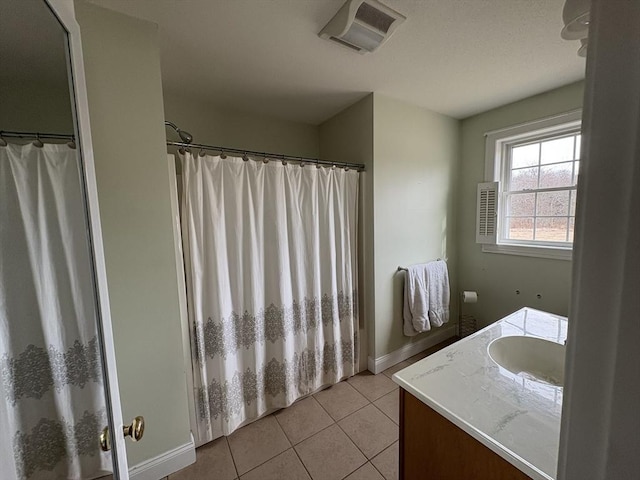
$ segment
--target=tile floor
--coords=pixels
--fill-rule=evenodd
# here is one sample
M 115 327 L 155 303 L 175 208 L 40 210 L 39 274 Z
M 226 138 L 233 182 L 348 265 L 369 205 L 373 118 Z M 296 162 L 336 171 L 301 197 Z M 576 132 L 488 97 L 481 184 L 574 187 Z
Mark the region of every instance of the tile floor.
M 299 401 L 289 407 L 259 420 L 238 430 L 228 437 L 222 437 L 197 449 L 196 463 L 168 477 L 169 480 L 396 480 L 398 476 L 398 440 L 399 398 L 398 387 L 391 379 L 393 373 L 452 343 L 451 339 L 421 353 L 377 375 L 365 372 Z

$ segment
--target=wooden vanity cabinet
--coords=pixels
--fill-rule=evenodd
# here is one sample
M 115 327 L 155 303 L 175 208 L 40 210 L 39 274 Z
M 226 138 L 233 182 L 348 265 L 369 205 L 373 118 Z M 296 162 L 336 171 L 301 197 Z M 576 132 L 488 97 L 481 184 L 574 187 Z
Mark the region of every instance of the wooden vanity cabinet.
M 399 389 L 400 400 L 399 479 L 404 480 L 531 480 L 528 476 L 405 390 Z

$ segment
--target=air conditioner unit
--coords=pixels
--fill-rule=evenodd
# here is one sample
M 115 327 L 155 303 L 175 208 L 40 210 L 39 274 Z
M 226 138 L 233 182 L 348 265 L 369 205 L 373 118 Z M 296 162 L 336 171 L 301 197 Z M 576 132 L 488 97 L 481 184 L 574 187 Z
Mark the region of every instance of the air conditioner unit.
M 363 54 L 373 52 L 385 43 L 398 26 L 407 18 L 403 15 L 375 0 L 348 0 L 323 29 L 319 33 L 320 37 L 329 40 Z

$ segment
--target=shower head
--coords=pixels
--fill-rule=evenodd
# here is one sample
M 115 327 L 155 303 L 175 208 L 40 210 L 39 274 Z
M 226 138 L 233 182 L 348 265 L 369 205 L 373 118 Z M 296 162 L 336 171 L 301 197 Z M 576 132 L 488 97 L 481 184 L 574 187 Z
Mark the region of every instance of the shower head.
M 173 123 L 168 121 L 165 121 L 165 125 L 171 127 L 177 132 L 181 139 L 183 143 L 190 143 L 193 141 L 193 137 L 190 133 L 180 129 Z

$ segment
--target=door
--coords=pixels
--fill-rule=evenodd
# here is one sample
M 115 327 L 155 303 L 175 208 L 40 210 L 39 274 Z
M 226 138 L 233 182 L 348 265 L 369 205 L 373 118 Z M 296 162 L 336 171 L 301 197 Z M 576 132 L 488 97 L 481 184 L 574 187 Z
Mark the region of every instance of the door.
M 78 24 L 74 20 L 72 1 L 44 0 L 31 1 L 0 0 L 0 55 L 3 65 L 0 81 L 0 285 L 0 470 L 2 479 L 83 479 L 104 478 L 129 479 L 123 435 L 139 436 L 144 432 L 142 420 L 123 428 L 109 307 Z

